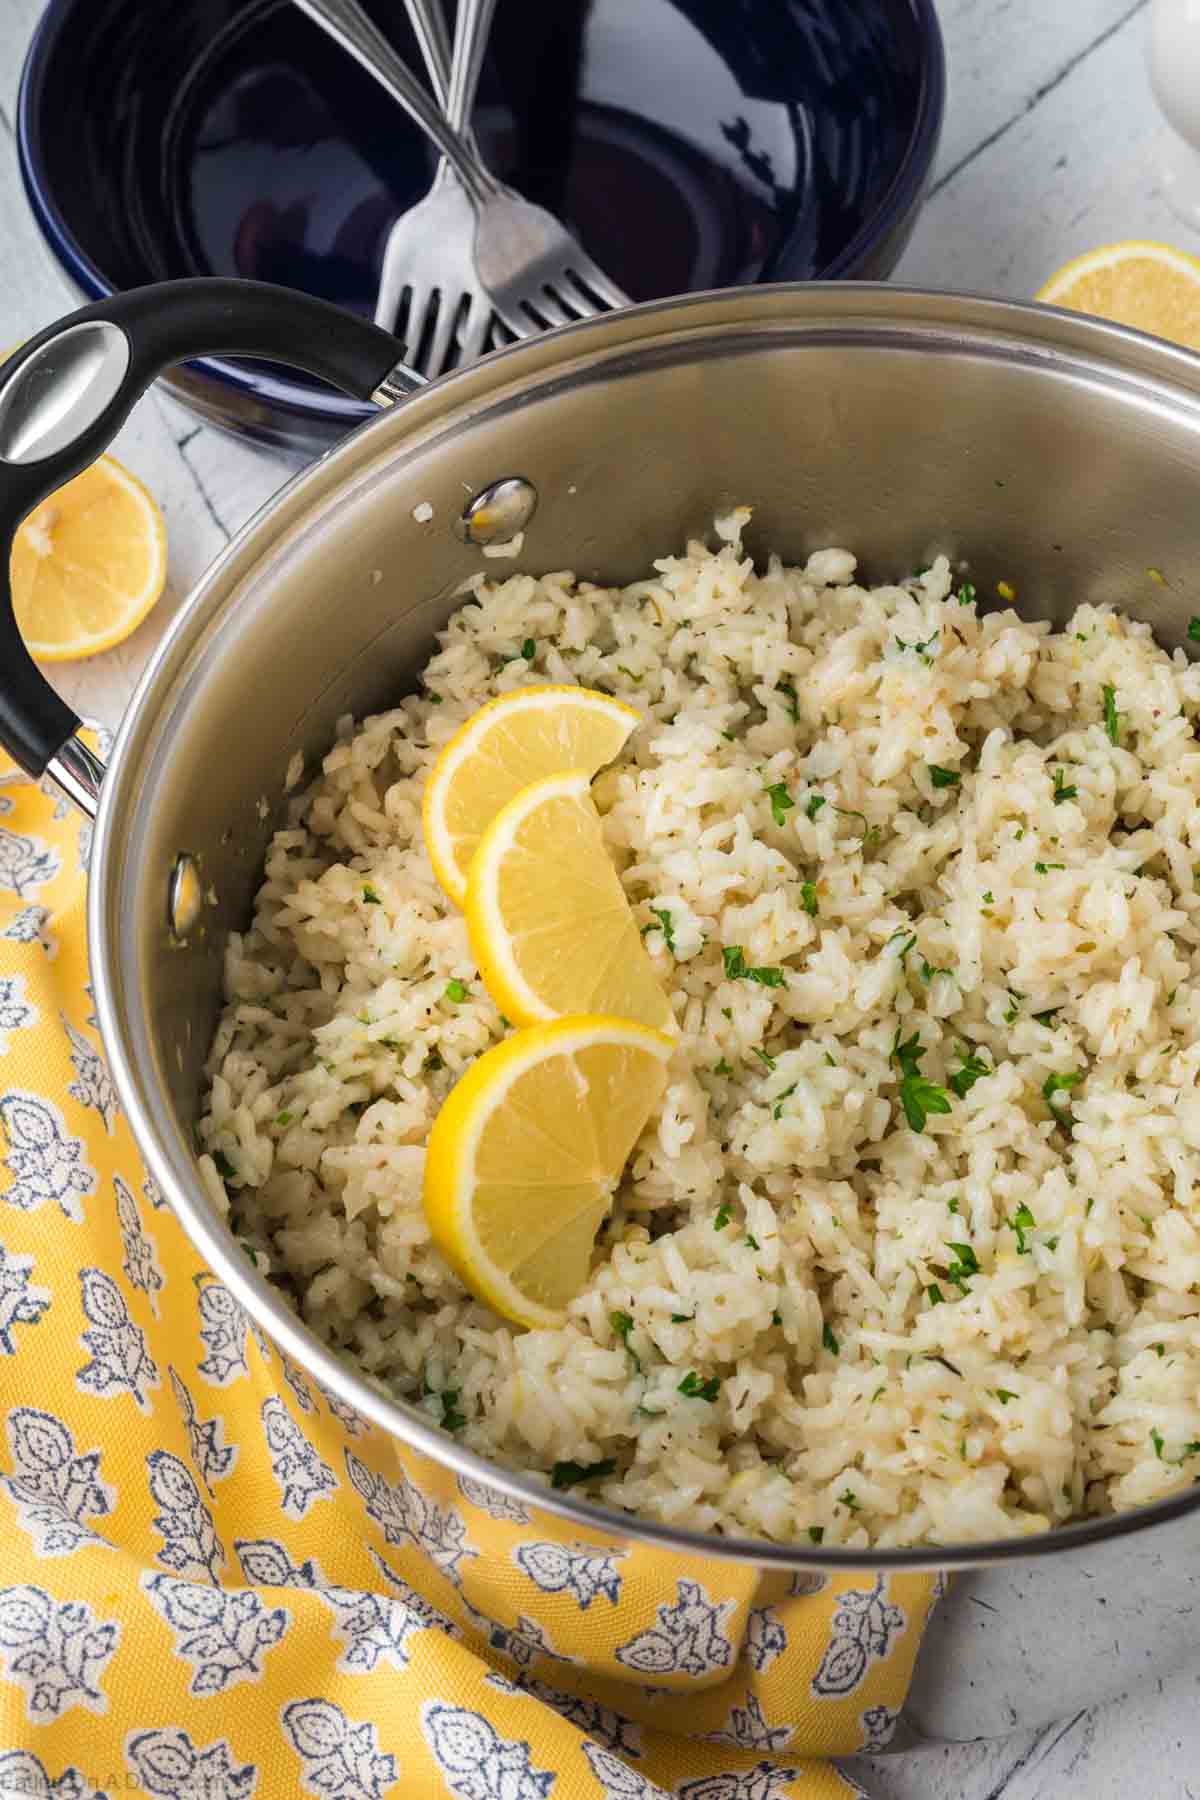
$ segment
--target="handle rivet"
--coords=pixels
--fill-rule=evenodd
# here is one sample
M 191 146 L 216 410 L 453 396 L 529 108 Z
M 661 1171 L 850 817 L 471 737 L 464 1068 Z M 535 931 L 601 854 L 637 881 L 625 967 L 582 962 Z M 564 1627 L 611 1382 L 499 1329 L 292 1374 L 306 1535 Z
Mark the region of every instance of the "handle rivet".
M 175 857 L 168 883 L 167 916 L 169 929 L 177 941 L 184 941 L 195 927 L 200 917 L 203 904 L 203 888 L 196 859 L 190 852 L 181 852 Z
M 464 543 L 479 547 L 508 543 L 527 527 L 537 509 L 538 493 L 533 484 L 523 477 L 513 476 L 494 481 L 478 491 L 466 505 L 455 525 L 456 534 Z

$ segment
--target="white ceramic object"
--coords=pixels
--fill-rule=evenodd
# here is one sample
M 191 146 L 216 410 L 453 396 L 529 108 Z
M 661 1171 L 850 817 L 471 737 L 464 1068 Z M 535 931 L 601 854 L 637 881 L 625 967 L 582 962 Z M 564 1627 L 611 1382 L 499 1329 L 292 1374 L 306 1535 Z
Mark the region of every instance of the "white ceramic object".
M 1150 19 L 1148 65 L 1152 90 L 1169 127 L 1160 146 L 1161 175 L 1166 198 L 1174 213 L 1194 230 L 1200 233 L 1200 0 L 1153 0 Z

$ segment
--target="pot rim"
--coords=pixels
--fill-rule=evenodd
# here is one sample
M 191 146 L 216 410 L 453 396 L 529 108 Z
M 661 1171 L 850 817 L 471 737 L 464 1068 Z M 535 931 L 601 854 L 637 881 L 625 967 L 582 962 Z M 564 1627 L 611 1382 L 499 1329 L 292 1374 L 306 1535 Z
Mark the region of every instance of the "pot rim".
M 273 1342 L 338 1398 L 397 1440 L 450 1471 L 580 1528 L 697 1557 L 787 1570 L 950 1570 L 1045 1558 L 1151 1529 L 1200 1508 L 1200 1486 L 1137 1509 L 1069 1524 L 1029 1537 L 897 1548 L 820 1547 L 703 1533 L 594 1505 L 497 1465 L 459 1444 L 418 1409 L 383 1396 L 307 1327 L 240 1251 L 197 1180 L 180 1181 L 165 1138 L 179 1123 L 155 1081 L 140 1076 L 136 1033 L 120 978 L 120 888 L 127 816 L 150 791 L 140 753 L 151 739 L 160 700 L 251 569 L 285 541 L 293 555 L 322 513 L 347 495 L 389 446 L 420 449 L 488 404 L 570 381 L 571 375 L 650 348 L 747 334 L 909 346 L 941 354 L 980 351 L 1138 391 L 1146 404 L 1200 415 L 1200 356 L 1127 328 L 1035 303 L 874 283 L 782 283 L 655 301 L 515 344 L 432 384 L 361 426 L 318 461 L 295 474 L 245 523 L 192 589 L 142 675 L 116 735 L 95 824 L 88 887 L 88 945 L 97 1015 L 114 1082 L 139 1152 L 197 1252 Z

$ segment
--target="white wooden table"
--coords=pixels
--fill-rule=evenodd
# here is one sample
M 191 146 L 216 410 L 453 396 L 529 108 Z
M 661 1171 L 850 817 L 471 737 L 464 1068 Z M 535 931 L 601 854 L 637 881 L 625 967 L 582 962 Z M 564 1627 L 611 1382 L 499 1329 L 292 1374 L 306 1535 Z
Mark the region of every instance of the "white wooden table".
M 1066 258 L 1117 237 L 1161 237 L 1197 251 L 1162 200 L 1153 148 L 1160 126 L 1144 73 L 1145 0 L 939 0 L 949 57 L 949 106 L 935 184 L 898 278 L 914 284 L 1027 296 Z M 881 1800 L 1180 1800 L 1200 1796 L 1200 1677 L 1195 1670 L 1032 1735 L 855 1763 L 853 1773 Z M 115 446 L 118 454 L 152 487 L 166 515 L 171 550 L 168 593 L 134 638 L 107 656 L 60 672 L 60 687 L 77 709 L 115 723 L 147 656 L 193 581 L 230 535 L 269 497 L 288 471 L 280 460 L 242 448 L 153 393 L 142 402 Z M 0 241 L 6 246 L 5 281 L 0 286 L 0 346 L 17 341 L 73 305 L 29 218 L 17 171 L 12 125 L 19 68 L 40 0 L 0 0 Z M 1088 1655 L 1085 1644 L 1063 1644 L 1063 1657 Z

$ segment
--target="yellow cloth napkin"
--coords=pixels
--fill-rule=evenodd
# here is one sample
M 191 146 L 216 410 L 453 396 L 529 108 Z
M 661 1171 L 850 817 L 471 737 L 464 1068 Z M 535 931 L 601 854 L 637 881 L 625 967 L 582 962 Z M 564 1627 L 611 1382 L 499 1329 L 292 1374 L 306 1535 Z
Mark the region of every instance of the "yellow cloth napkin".
M 794 1577 L 605 1540 L 445 1471 L 370 1426 L 270 1345 L 196 1255 L 141 1164 L 100 1052 L 86 963 L 83 888 L 90 828 L 13 770 L 0 766 L 0 1793 L 105 1800 L 133 1791 L 176 1800 L 374 1800 L 452 1796 L 456 1800 L 810 1800 L 860 1791 L 821 1759 L 885 1744 L 901 1703 L 937 1584 L 923 1575 Z

